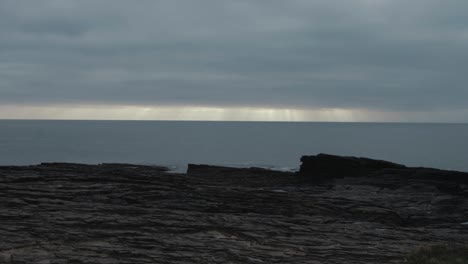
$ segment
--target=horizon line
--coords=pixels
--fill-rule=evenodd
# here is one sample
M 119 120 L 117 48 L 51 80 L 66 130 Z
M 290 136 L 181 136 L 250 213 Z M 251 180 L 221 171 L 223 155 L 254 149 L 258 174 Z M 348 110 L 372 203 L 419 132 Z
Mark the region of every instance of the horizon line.
M 291 120 L 293 121 L 277 120 L 212 120 L 194 120 L 158 119 L 151 120 L 149 119 L 57 119 L 53 118 L 47 119 L 38 118 L 40 119 L 30 118 L 0 118 L 0 121 L 86 121 L 109 122 L 115 121 L 118 122 L 208 122 L 231 123 L 348 123 L 363 124 L 367 123 L 382 124 L 468 124 L 468 122 L 458 122 L 422 121 L 312 121 L 314 120 L 309 121 Z

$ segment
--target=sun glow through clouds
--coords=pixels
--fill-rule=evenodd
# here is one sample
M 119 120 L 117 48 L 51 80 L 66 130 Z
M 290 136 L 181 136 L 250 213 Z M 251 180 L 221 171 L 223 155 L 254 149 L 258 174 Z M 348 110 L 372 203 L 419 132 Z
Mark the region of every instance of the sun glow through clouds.
M 144 120 L 207 121 L 286 121 L 305 122 L 309 121 L 324 122 L 373 122 L 378 121 L 387 122 L 428 121 L 423 119 L 428 113 L 374 111 L 363 109 L 322 108 L 310 109 L 280 108 L 256 107 L 235 107 L 195 106 L 166 105 L 160 106 L 116 105 L 37 105 L 33 106 L 11 105 L 0 105 L 0 119 L 47 119 L 96 120 Z M 450 116 L 456 120 L 468 115 L 468 111 L 458 111 L 454 112 L 447 111 L 429 117 L 450 122 Z
M 8 106 L 0 106 L 0 118 L 5 119 L 69 119 L 104 120 L 188 120 L 199 121 L 203 120 L 212 121 L 349 121 L 364 120 L 360 117 L 366 116 L 365 111 L 359 110 L 331 109 L 300 109 L 278 108 L 244 107 L 222 107 L 200 106 L 152 106 L 88 105 L 77 105 L 71 106 L 59 105 L 25 106 L 12 105 Z

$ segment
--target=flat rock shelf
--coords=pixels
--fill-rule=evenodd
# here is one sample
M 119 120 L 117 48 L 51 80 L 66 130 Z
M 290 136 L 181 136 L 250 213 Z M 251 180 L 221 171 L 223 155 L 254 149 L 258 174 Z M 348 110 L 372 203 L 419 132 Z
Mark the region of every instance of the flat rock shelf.
M 468 174 L 424 168 L 413 168 L 372 160 L 323 155 L 303 157 L 303 169 L 297 173 L 278 172 L 258 168 L 240 169 L 190 164 L 186 174 L 171 173 L 164 167 L 117 164 L 86 165 L 61 163 L 50 163 L 32 166 L 0 166 L 0 263 L 255 263 L 403 263 L 408 252 L 422 245 L 443 244 L 462 244 L 468 242 Z M 331 168 L 332 173 L 326 173 L 327 168 Z M 351 172 L 347 176 L 346 165 Z

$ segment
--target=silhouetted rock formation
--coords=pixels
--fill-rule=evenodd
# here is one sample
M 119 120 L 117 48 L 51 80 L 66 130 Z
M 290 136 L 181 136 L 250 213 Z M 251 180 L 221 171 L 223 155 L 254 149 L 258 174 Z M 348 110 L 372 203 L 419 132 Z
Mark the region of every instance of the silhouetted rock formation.
M 374 160 L 320 155 L 315 158 L 304 158 L 306 165 L 301 175 L 255 168 L 243 169 L 190 164 L 187 174 L 168 173 L 167 168 L 126 164 L 82 165 L 78 164 L 56 163 L 20 167 L 6 166 L 0 167 L 0 263 L 329 263 L 334 264 L 401 263 L 407 252 L 422 244 L 443 243 L 466 243 L 468 239 L 468 225 L 462 224 L 468 221 L 468 187 L 462 182 L 468 174 L 429 169 L 411 168 Z M 332 180 L 319 184 L 307 180 L 314 175 L 331 175 Z
M 250 186 L 257 186 L 261 187 L 283 185 L 296 185 L 302 182 L 302 178 L 298 177 L 295 173 L 270 170 L 262 168 L 237 168 L 217 166 L 189 164 L 187 170 L 187 175 L 192 178 L 195 177 L 205 181 L 210 181 L 214 184 L 241 186 L 245 185 Z
M 315 156 L 303 156 L 301 159 L 302 164 L 300 168 L 300 174 L 302 175 L 311 176 L 318 179 L 327 179 L 340 177 L 340 178 L 352 176 L 365 176 L 377 171 L 384 169 L 400 169 L 405 168 L 405 166 L 387 161 L 377 160 L 365 158 L 347 157 L 325 154 L 319 154 Z

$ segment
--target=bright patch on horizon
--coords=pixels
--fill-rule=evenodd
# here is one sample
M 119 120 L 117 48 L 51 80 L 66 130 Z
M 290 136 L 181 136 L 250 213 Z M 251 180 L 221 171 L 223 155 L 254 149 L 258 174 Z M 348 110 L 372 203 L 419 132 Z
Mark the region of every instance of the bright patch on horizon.
M 390 112 L 372 111 L 364 109 L 349 109 L 331 108 L 309 109 L 246 107 L 223 107 L 201 106 L 140 106 L 118 105 L 42 105 L 38 106 L 0 105 L 0 119 L 54 119 L 85 120 L 150 120 L 201 121 L 290 121 L 305 122 L 309 121 L 324 122 L 408 122 L 421 121 L 421 116 L 427 116 L 426 112 Z M 448 112 L 440 113 L 434 117 L 446 122 L 451 122 L 445 116 L 455 116 L 467 115 L 467 110 L 459 113 Z
M 203 120 L 210 121 L 364 121 L 368 118 L 361 118 L 368 116 L 367 111 L 359 110 L 331 109 L 316 109 L 312 110 L 276 108 L 242 107 L 218 107 L 186 106 L 130 106 L 108 105 L 104 106 L 98 105 L 82 105 L 66 106 L 62 105 L 28 106 L 0 106 L 0 118 L 5 119 L 65 119 L 108 120 L 190 120 L 199 121 Z

